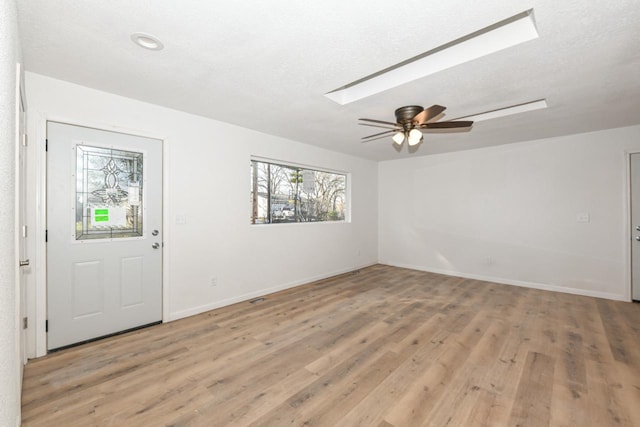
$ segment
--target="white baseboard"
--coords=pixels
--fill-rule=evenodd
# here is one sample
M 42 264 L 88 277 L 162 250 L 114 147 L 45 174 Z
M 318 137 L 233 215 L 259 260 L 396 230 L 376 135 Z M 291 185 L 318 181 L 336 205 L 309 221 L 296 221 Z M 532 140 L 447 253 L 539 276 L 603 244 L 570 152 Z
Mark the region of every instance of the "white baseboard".
M 249 300 L 269 294 L 303 285 L 338 275 L 351 272 L 377 264 L 377 262 L 367 264 L 343 269 L 324 274 L 319 275 L 263 289 L 218 301 L 213 302 L 184 310 L 170 313 L 169 318 L 164 321 L 172 321 L 195 315 L 218 308 Z
M 515 280 L 497 277 L 479 275 L 466 273 L 455 271 L 444 270 L 402 263 L 379 261 L 381 264 L 398 267 L 458 277 L 478 280 L 508 285 L 558 292 L 584 296 L 594 297 L 612 300 L 630 302 L 629 298 L 623 295 L 604 292 L 587 290 L 540 283 Z
M 555 285 L 515 280 L 498 277 L 480 275 L 432 268 L 410 264 L 380 261 L 376 263 L 372 263 L 356 267 L 343 269 L 271 287 L 210 303 L 171 313 L 167 322 L 195 315 L 218 308 L 249 300 L 258 297 L 299 286 L 371 266 L 378 263 L 397 267 L 429 272 L 451 276 L 466 278 L 514 286 L 572 294 L 628 302 L 628 298 L 623 295 L 604 292 L 565 287 Z

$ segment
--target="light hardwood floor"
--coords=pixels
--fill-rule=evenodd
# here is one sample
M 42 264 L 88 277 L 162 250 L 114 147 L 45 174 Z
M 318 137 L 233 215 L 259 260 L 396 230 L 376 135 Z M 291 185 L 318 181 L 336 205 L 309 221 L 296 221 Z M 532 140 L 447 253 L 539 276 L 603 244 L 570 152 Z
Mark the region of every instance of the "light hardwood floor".
M 30 362 L 25 369 L 23 400 L 23 426 L 391 426 L 640 426 L 640 305 L 515 287 L 379 265 L 268 296 L 260 304 L 243 303 L 56 353 Z

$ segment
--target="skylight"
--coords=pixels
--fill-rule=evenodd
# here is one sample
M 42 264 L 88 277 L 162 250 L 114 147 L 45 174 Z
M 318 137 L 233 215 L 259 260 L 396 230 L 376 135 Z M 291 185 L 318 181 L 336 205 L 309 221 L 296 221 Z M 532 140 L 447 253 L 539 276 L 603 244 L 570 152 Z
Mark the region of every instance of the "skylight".
M 538 34 L 533 15 L 533 9 L 530 9 L 477 31 L 440 46 L 390 67 L 370 75 L 325 94 L 325 96 L 341 105 L 347 104 L 432 74 L 519 44 L 537 38 Z
M 512 106 L 480 113 L 476 115 L 461 117 L 454 120 L 470 120 L 475 122 L 497 118 L 534 110 L 547 108 L 548 106 L 545 98 L 539 100 L 533 101 Z

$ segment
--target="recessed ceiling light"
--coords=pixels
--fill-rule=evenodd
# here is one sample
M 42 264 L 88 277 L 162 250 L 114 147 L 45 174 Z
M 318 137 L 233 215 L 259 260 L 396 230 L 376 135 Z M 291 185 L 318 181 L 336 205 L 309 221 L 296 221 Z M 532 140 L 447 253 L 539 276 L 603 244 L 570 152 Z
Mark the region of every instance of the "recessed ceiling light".
M 533 16 L 533 10 L 530 9 L 477 31 L 435 48 L 417 56 L 370 75 L 325 94 L 325 96 L 339 104 L 344 105 L 452 67 L 536 38 L 538 34 Z
M 547 108 L 548 106 L 545 99 L 541 99 L 539 100 L 533 101 L 512 106 L 493 110 L 470 116 L 461 117 L 453 120 L 471 120 L 475 122 L 501 117 L 512 115 L 524 112 Z
M 152 35 L 145 33 L 135 33 L 131 35 L 131 40 L 138 45 L 146 49 L 153 50 L 162 50 L 164 47 L 163 43 L 156 37 Z

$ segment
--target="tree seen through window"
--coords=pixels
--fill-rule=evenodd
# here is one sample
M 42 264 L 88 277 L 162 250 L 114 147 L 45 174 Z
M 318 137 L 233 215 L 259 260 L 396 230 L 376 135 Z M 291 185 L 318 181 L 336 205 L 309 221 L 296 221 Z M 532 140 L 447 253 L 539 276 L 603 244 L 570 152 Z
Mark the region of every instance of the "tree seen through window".
M 345 217 L 346 203 L 346 175 L 336 173 L 253 160 L 251 164 L 251 224 L 262 224 L 294 222 L 344 221 Z

